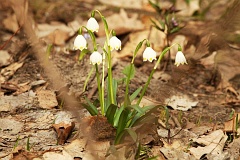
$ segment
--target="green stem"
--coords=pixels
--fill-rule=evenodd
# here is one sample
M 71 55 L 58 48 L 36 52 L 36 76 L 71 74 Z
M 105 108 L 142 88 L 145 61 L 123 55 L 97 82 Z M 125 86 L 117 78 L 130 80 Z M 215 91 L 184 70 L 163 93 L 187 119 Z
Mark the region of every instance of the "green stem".
M 99 85 L 101 84 L 100 81 L 100 77 L 98 69 L 98 65 L 96 64 L 95 63 L 96 73 L 97 80 L 98 90 L 100 103 L 101 111 L 102 115 L 104 115 L 104 108 L 102 98 L 101 86 Z
M 112 80 L 112 70 L 111 57 L 110 46 L 107 46 L 108 54 L 108 84 L 110 88 L 109 87 L 110 91 L 110 99 L 112 104 L 115 104 L 113 92 L 113 87 L 112 83 L 113 85 Z
M 128 101 L 129 91 L 130 77 L 132 69 L 134 64 L 133 65 L 134 58 L 133 56 L 133 59 L 130 65 L 130 71 L 128 77 L 127 75 L 126 86 L 124 100 L 124 107 L 127 107 L 128 104 L 127 103 Z
M 107 51 L 108 61 L 108 84 L 110 88 L 110 99 L 112 104 L 115 104 L 113 92 L 112 81 L 112 74 L 111 53 L 109 43 L 109 35 L 110 35 L 107 22 L 105 18 L 101 13 L 100 11 L 96 10 L 93 11 L 96 12 L 100 15 L 100 16 L 104 24 L 104 28 L 106 37 L 106 46 L 105 46 Z M 104 84 L 103 82 L 102 85 Z
M 137 104 L 139 105 L 143 97 L 150 82 L 150 80 L 151 80 L 154 73 L 161 61 L 163 57 L 173 46 L 177 44 L 180 48 L 181 46 L 179 44 L 175 43 L 169 47 L 165 48 L 160 55 L 153 69 L 150 74 L 146 83 L 142 91 L 139 99 L 138 100 Z
M 104 94 L 105 80 L 105 53 L 103 50 L 103 54 L 102 69 L 102 91 L 101 89 L 102 93 L 101 94 L 102 98 L 101 96 L 102 100 L 102 106 L 104 109 L 102 109 L 102 115 L 105 115 L 105 111 L 104 113 L 105 108 L 104 99 Z
M 151 80 L 154 73 L 156 69 L 154 68 L 151 72 L 145 85 L 142 91 L 139 99 L 138 100 L 137 105 L 139 105 L 143 97 L 150 82 L 150 80 Z

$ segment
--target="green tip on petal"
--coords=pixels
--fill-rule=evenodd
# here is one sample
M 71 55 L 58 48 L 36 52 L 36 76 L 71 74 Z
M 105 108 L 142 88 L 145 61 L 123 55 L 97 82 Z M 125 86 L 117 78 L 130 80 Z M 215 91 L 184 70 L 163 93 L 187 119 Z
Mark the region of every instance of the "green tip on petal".
M 116 36 L 116 33 L 113 29 L 112 32 L 112 36 Z
M 95 11 L 92 11 L 91 16 L 91 17 L 95 17 Z
M 182 47 L 178 44 L 178 51 L 182 51 Z
M 146 41 L 146 46 L 149 47 L 150 47 L 150 43 L 147 39 Z

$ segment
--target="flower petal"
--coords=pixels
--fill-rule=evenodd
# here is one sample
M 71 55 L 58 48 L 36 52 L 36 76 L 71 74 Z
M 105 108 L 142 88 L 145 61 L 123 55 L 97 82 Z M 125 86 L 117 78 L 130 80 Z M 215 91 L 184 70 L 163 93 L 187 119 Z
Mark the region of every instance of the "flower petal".
M 143 61 L 147 61 L 147 60 L 151 62 L 154 60 L 156 60 L 156 52 L 150 47 L 146 47 L 146 48 L 143 53 Z
M 76 50 L 78 49 L 82 51 L 82 50 L 87 48 L 87 42 L 85 38 L 81 35 L 79 35 L 75 38 L 74 43 L 73 49 Z
M 110 38 L 109 43 L 111 51 L 115 49 L 115 50 L 119 50 L 120 49 L 121 51 L 121 41 L 115 36 L 114 36 Z
M 181 52 L 183 51 L 178 51 L 175 58 L 175 64 L 177 67 L 181 64 L 184 65 L 182 64 L 187 64 L 186 58 L 185 57 L 183 53 Z
M 98 65 L 102 63 L 102 56 L 99 52 L 95 51 L 91 54 L 90 59 L 90 64 L 94 65 L 97 64 L 98 64 Z
M 90 31 L 94 32 L 98 32 L 99 28 L 99 24 L 98 23 L 94 17 L 91 17 L 88 21 L 86 26 Z

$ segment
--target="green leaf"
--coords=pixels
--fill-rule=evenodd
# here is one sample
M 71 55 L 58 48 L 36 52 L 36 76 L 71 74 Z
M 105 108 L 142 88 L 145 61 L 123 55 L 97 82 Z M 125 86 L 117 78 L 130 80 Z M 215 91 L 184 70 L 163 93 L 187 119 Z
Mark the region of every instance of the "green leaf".
M 126 109 L 124 109 L 121 113 L 118 123 L 116 136 L 117 135 L 118 135 L 125 129 L 128 119 L 128 115 L 129 111 Z
M 98 112 L 97 107 L 94 106 L 86 96 L 85 100 L 87 101 L 87 104 L 84 103 L 80 103 L 84 106 L 83 107 L 87 109 L 89 113 L 93 116 L 98 114 Z
M 129 99 L 130 99 L 130 103 L 131 102 L 137 97 L 140 92 L 142 88 L 143 87 L 139 87 L 136 91 L 135 89 L 135 92 L 131 95 Z
M 114 118 L 116 111 L 118 107 L 117 105 L 111 104 L 108 108 L 106 112 L 106 116 L 108 120 L 109 123 L 113 125 L 114 125 Z
M 108 30 L 108 25 L 106 20 L 104 16 L 101 16 L 102 20 L 103 21 L 105 30 Z
M 120 141 L 122 138 L 125 132 L 125 130 L 122 131 L 118 134 L 116 135 L 114 144 L 116 145 L 120 143 Z
M 127 131 L 135 143 L 136 141 L 137 143 L 137 139 L 138 137 L 136 133 L 133 129 L 128 128 L 124 129 Z
M 129 135 L 130 135 L 134 142 L 137 142 L 137 139 L 138 137 L 135 131 L 129 128 L 126 128 L 123 130 L 118 134 L 117 135 L 115 139 L 115 145 L 120 143 L 120 142 L 122 138 L 126 132 L 127 131 Z
M 190 5 L 190 0 L 185 0 L 185 2 L 188 4 L 186 5 Z
M 133 54 L 134 58 L 141 47 L 142 47 L 143 41 L 139 42 L 139 43 L 136 48 L 134 52 L 134 56 Z
M 28 136 L 27 141 L 26 150 L 29 151 L 30 151 L 30 141 L 29 143 L 30 138 Z
M 130 98 L 129 100 L 129 95 L 126 95 L 128 96 L 124 98 L 124 108 L 129 107 L 127 106 L 131 105 Z
M 144 114 L 137 113 L 133 119 L 130 126 L 134 126 L 145 123 L 153 121 L 157 118 L 151 114 L 157 111 L 155 110 L 157 110 L 159 106 L 146 106 L 142 108 L 144 112 Z
M 149 3 L 155 10 L 157 12 L 160 14 L 162 11 L 163 10 L 159 7 L 160 6 L 154 3 L 149 0 L 148 3 L 149 1 Z
M 118 110 L 117 108 L 116 114 L 114 118 L 114 126 L 117 127 L 118 125 L 119 119 L 121 114 L 124 109 L 124 106 L 121 106 Z
M 181 28 L 180 27 L 177 27 L 173 28 L 171 31 L 170 29 L 170 33 L 174 33 L 179 31 Z
M 127 77 L 130 76 L 130 80 L 134 78 L 135 73 L 135 69 L 134 65 L 130 64 L 130 65 L 125 66 L 123 70 L 123 74 Z
M 93 116 L 98 114 L 97 108 L 95 107 L 96 106 L 92 107 L 84 103 L 81 103 L 81 104 L 84 108 L 88 110 L 89 113 Z
M 84 83 L 83 92 L 86 90 L 86 87 L 91 76 L 94 70 L 94 66 L 92 66 L 92 68 L 90 72 L 89 72 L 87 77 Z
M 88 49 L 83 49 L 80 53 L 78 59 L 80 62 L 84 57 L 89 51 Z
M 113 97 L 115 105 L 116 105 L 117 99 L 116 95 L 117 97 L 117 92 L 118 84 L 116 79 L 112 79 L 112 85 L 111 87 L 108 79 L 107 77 L 107 102 L 106 100 L 107 104 L 106 102 L 106 107 L 110 106 L 111 102 L 110 91 L 111 93 L 110 87 L 114 88 L 113 89 Z M 107 108 L 106 109 L 107 111 Z
M 159 21 L 159 22 L 161 25 L 162 31 L 166 30 L 165 29 L 165 22 L 163 21 Z
M 126 108 L 131 108 L 137 111 L 137 113 L 142 114 L 144 114 L 144 112 L 142 108 L 136 104 L 134 105 L 130 105 Z

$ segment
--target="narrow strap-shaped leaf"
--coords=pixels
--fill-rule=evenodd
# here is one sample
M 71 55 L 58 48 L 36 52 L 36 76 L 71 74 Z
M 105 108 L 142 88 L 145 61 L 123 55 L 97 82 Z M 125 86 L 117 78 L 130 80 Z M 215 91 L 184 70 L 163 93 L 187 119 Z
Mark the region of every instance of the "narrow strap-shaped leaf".
M 126 109 L 124 109 L 121 114 L 118 122 L 117 131 L 117 135 L 123 131 L 125 129 L 127 121 L 128 121 L 128 117 L 127 119 L 129 111 Z
M 81 104 L 84 108 L 88 110 L 89 113 L 93 116 L 98 114 L 98 111 L 96 107 L 95 106 L 93 107 L 89 105 L 82 103 Z
M 132 93 L 132 94 L 129 98 L 131 103 L 136 97 L 137 97 L 140 92 L 142 88 L 143 87 L 139 87 L 137 90 L 136 89 L 134 93 Z
M 143 109 L 139 106 L 135 104 L 136 105 L 130 105 L 126 108 L 131 108 L 135 110 L 136 111 L 138 111 L 136 112 L 140 114 L 144 114 L 144 113 Z
M 128 128 L 124 129 L 127 131 L 135 143 L 136 141 L 137 143 L 137 139 L 138 137 L 136 133 L 133 129 Z
M 117 108 L 119 107 L 113 104 L 111 104 L 108 108 L 106 113 L 106 117 L 107 117 L 109 123 L 113 125 L 114 125 L 114 118 Z
M 124 106 L 122 106 L 118 109 L 117 109 L 114 120 L 114 126 L 117 127 L 118 125 L 119 119 L 121 114 L 124 109 Z
M 130 124 L 131 128 L 133 126 L 135 126 L 139 124 L 145 123 L 151 121 L 153 121 L 156 117 L 151 114 L 157 111 L 155 110 L 160 106 L 146 106 L 147 108 L 146 110 L 144 106 L 142 109 L 143 109 L 145 114 L 143 115 L 142 115 L 138 113 L 136 114 L 132 121 L 131 126 Z
M 130 80 L 134 78 L 135 70 L 135 69 L 134 65 L 130 64 L 130 65 L 125 66 L 122 72 L 123 72 L 123 74 L 127 77 L 128 77 L 128 75 Z

